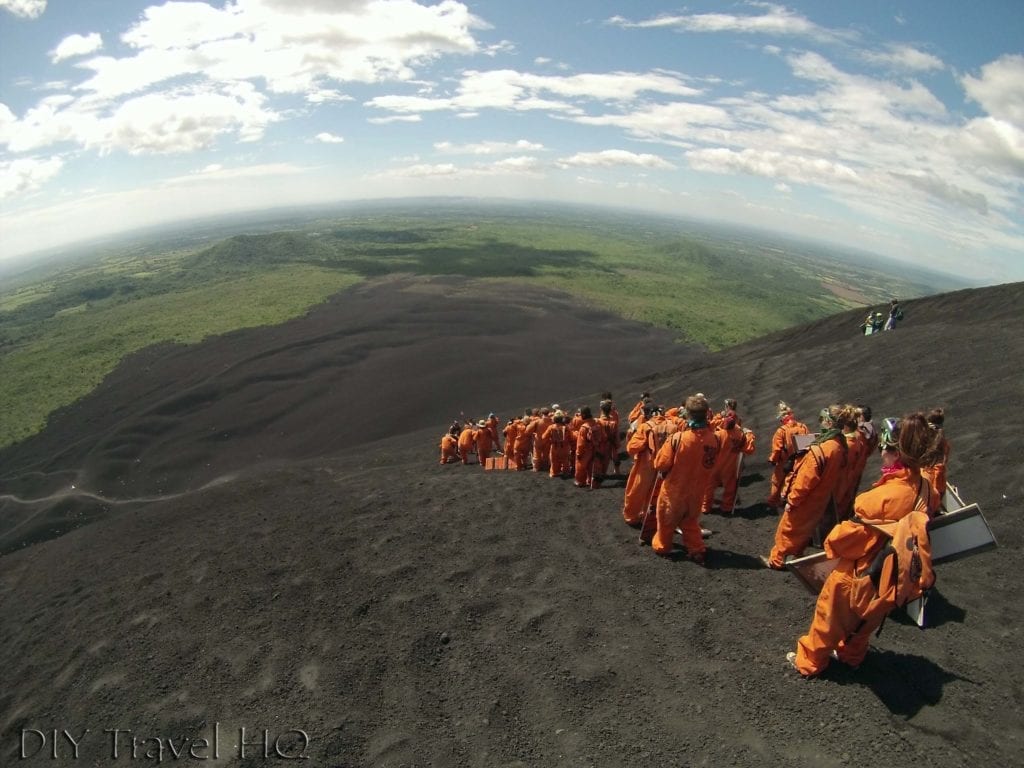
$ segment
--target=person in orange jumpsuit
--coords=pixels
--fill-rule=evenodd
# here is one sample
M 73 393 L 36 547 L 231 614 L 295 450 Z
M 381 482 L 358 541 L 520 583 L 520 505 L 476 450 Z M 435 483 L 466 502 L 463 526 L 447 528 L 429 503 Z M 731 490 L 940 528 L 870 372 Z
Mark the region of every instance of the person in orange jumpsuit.
M 846 520 L 852 513 L 853 503 L 859 487 L 868 452 L 868 445 L 864 434 L 859 430 L 856 415 L 858 409 L 853 409 L 854 417 L 852 421 L 843 425 L 843 431 L 847 446 L 847 462 L 838 480 L 834 494 L 835 513 L 836 517 L 835 524 Z
M 502 451 L 501 442 L 501 432 L 499 428 L 500 424 L 498 417 L 493 412 L 488 415 L 486 422 L 487 428 L 491 434 L 494 447 L 494 450 L 500 453 Z
M 532 468 L 534 472 L 548 471 L 550 467 L 550 444 L 545 440 L 544 436 L 547 430 L 553 423 L 549 409 L 545 407 L 539 410 L 537 418 L 533 418 L 527 427 L 526 431 L 532 443 Z
M 514 447 L 514 457 L 518 470 L 523 470 L 527 469 L 532 448 L 532 434 L 528 433 L 528 428 L 533 419 L 533 414 L 531 409 L 526 409 L 523 416 L 519 420 L 516 429 L 516 433 Z
M 941 450 L 923 413 L 907 415 L 902 420 L 888 419 L 884 420 L 880 442 L 882 453 L 882 471 L 880 480 L 869 490 L 857 496 L 854 505 L 854 517 L 838 525 L 823 543 L 827 557 L 839 559 L 837 567 L 827 578 L 819 595 L 808 633 L 798 639 L 796 652 L 787 653 L 787 659 L 804 677 L 820 675 L 834 658 L 854 668 L 861 664 L 867 653 L 870 636 L 880 625 L 886 615 L 866 613 L 865 608 L 876 593 L 868 571 L 877 554 L 889 540 L 885 534 L 861 522 L 898 521 L 915 509 L 931 516 L 938 508 L 940 497 L 921 474 L 920 465 L 930 462 Z
M 440 459 L 440 464 L 454 463 L 459 461 L 458 444 L 458 436 L 459 432 L 457 424 L 452 426 L 446 434 L 442 437 L 440 445 L 441 452 Z
M 656 530 L 651 541 L 652 549 L 660 555 L 666 556 L 672 554 L 674 534 L 677 527 L 681 529 L 683 545 L 692 561 L 704 564 L 706 553 L 700 523 L 701 506 L 705 489 L 715 466 L 718 452 L 718 441 L 707 423 L 708 407 L 707 399 L 701 395 L 692 395 L 685 400 L 687 420 L 685 428 L 669 437 L 660 448 L 654 459 L 654 466 L 663 480 L 656 502 Z
M 552 424 L 546 430 L 543 438 L 548 446 L 550 467 L 549 471 L 550 477 L 566 477 L 572 472 L 571 465 L 569 461 L 571 433 L 568 423 L 569 419 L 563 411 L 555 410 Z
M 726 411 L 722 417 L 721 424 L 714 432 L 719 443 L 719 452 L 715 467 L 707 487 L 702 504 L 702 512 L 706 514 L 712 507 L 716 489 L 723 486 L 723 492 L 720 508 L 722 513 L 730 514 L 734 511 L 739 479 L 739 463 L 742 455 L 752 453 L 754 449 L 754 440 L 748 440 L 747 434 L 749 430 L 745 431 L 740 427 L 732 411 Z
M 932 429 L 936 432 L 938 443 L 941 449 L 938 456 L 931 465 L 922 466 L 921 472 L 931 483 L 941 498 L 945 496 L 947 485 L 946 470 L 951 448 L 950 444 L 944 433 L 944 410 L 940 408 L 934 408 L 927 414 L 927 420 Z
M 619 473 L 620 464 L 618 459 L 619 449 L 618 427 L 619 419 L 618 415 L 611 400 L 605 399 L 600 402 L 600 414 L 596 420 L 603 433 L 604 450 L 598 459 L 596 476 L 602 478 L 608 475 L 609 467 L 614 464 L 616 474 Z
M 503 451 L 505 457 L 509 462 L 514 461 L 515 456 L 514 452 L 515 440 L 518 428 L 516 418 L 511 418 L 507 423 L 503 429 L 502 433 L 505 439 L 505 443 Z
M 628 415 L 628 424 L 626 437 L 627 443 L 645 416 L 645 412 L 650 405 L 651 397 L 649 392 L 643 392 L 639 401 L 633 406 Z
M 611 392 L 604 392 L 602 396 L 602 400 L 600 404 L 601 415 L 599 419 L 605 428 L 607 439 L 607 462 L 601 474 L 607 474 L 608 463 L 612 465 L 617 476 L 621 473 L 620 446 L 620 437 L 619 433 L 620 423 L 620 415 L 614 403 Z
M 476 448 L 479 463 L 484 466 L 495 446 L 494 439 L 491 431 L 488 427 L 486 420 L 481 420 L 476 424 L 477 429 L 475 434 Z
M 784 493 L 786 505 L 775 534 L 775 543 L 769 556 L 761 558 L 767 567 L 778 570 L 784 570 L 786 556 L 800 556 L 810 541 L 813 533 L 831 501 L 840 474 L 845 466 L 847 448 L 840 425 L 855 419 L 853 406 L 833 405 L 821 411 L 819 417 L 821 432 L 808 450 L 798 459 L 793 471 L 787 479 Z
M 476 447 L 476 428 L 471 422 L 467 422 L 460 433 L 458 440 L 458 447 L 460 459 L 463 464 L 469 464 L 469 455 L 475 451 Z
M 596 474 L 599 469 L 599 462 L 603 462 L 603 456 L 606 449 L 604 431 L 593 417 L 592 412 L 589 406 L 583 406 L 580 410 L 581 421 L 576 432 L 575 469 L 575 487 L 596 488 L 599 480 Z
M 633 526 L 640 525 L 646 514 L 651 522 L 655 518 L 647 513 L 653 506 L 659 486 L 657 472 L 654 467 L 654 458 L 667 438 L 676 431 L 676 424 L 665 417 L 663 407 L 649 404 L 643 412 L 639 424 L 627 443 L 626 450 L 633 462 L 626 483 L 623 507 L 623 517 L 626 523 Z
M 769 458 L 769 462 L 774 466 L 770 484 L 770 492 L 766 503 L 769 507 L 778 508 L 781 504 L 781 494 L 787 475 L 792 468 L 790 460 L 795 456 L 795 444 L 794 439 L 796 435 L 808 434 L 809 430 L 806 425 L 796 420 L 790 407 L 784 402 L 778 402 L 777 413 L 780 424 L 773 436 Z

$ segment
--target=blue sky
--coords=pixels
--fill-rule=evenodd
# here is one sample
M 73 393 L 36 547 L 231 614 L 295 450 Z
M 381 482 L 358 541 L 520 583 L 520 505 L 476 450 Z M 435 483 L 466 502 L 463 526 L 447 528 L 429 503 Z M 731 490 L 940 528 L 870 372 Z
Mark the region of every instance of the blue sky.
M 857 2 L 697 2 L 482 0 L 225 0 L 155 3 L 132 0 L 0 0 L 0 259 L 144 225 L 233 211 L 338 200 L 431 195 L 488 196 L 590 202 L 754 226 L 841 244 L 992 283 L 1024 279 L 1024 11 L 1019 0 L 861 0 Z

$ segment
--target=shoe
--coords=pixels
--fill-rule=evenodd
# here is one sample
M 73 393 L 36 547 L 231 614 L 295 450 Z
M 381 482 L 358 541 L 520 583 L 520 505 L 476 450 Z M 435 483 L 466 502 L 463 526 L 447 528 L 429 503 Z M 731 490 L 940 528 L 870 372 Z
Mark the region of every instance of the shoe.
M 714 532 L 709 529 L 703 528 L 701 528 L 701 532 L 702 538 L 709 538 L 712 534 Z
M 831 659 L 835 661 L 839 661 L 839 657 L 837 652 L 838 651 L 834 649 L 830 651 L 829 655 Z
M 575 487 L 580 488 L 585 488 L 590 487 L 586 484 L 581 483 L 577 482 L 574 482 Z
M 786 568 L 773 565 L 769 557 L 762 555 L 759 558 L 766 568 L 773 570 L 782 571 Z
M 792 651 L 786 654 L 786 658 L 789 664 L 806 680 L 812 679 L 817 677 L 817 673 L 813 674 L 805 674 L 799 670 L 796 664 L 797 653 Z

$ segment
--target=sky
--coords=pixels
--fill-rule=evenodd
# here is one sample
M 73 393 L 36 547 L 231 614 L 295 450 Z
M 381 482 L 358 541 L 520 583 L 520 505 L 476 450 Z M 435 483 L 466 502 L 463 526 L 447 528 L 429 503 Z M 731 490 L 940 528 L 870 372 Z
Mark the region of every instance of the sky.
M 895 0 L 671 3 L 642 0 L 218 0 L 154 3 L 135 0 L 0 0 L 0 259 L 144 226 L 247 210 L 366 199 L 432 196 L 493 197 L 591 203 L 749 226 L 842 245 L 988 283 L 1024 280 L 1024 8 L 1020 0 Z

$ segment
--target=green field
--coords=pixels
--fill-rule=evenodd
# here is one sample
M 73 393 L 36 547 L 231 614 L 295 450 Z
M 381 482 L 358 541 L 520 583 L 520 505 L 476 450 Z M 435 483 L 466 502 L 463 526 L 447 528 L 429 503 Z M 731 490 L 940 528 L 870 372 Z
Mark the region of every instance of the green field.
M 679 223 L 588 209 L 549 213 L 537 207 L 451 206 L 363 211 L 342 216 L 298 219 L 282 231 L 232 235 L 208 245 L 183 243 L 184 236 L 127 245 L 4 279 L 0 297 L 0 448 L 41 430 L 49 414 L 89 393 L 127 354 L 159 342 L 189 343 L 239 328 L 278 323 L 301 314 L 339 290 L 363 280 L 390 274 L 460 275 L 487 280 L 537 284 L 566 291 L 595 306 L 672 331 L 679 339 L 716 349 L 860 305 L 935 292 L 939 287 L 889 274 L 798 245 L 763 244 L 748 235 L 724 236 L 682 228 Z

